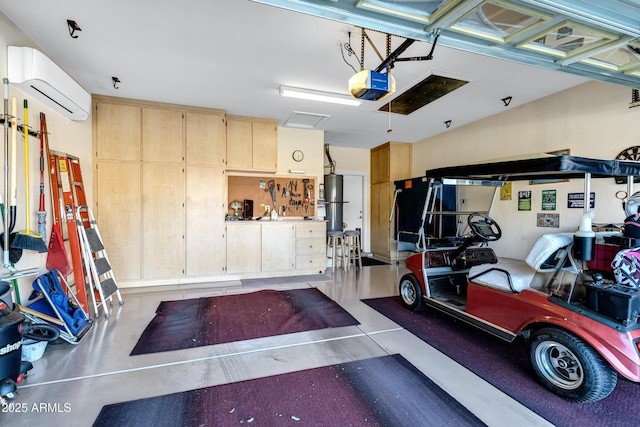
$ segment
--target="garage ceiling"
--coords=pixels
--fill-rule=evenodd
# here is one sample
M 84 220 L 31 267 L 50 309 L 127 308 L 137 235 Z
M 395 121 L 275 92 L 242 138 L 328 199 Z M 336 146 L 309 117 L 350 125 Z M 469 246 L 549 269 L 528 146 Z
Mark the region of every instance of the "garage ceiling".
M 325 131 L 325 141 L 336 146 L 371 148 L 389 140 L 415 142 L 594 79 L 632 87 L 640 86 L 640 68 L 637 39 L 640 26 L 640 5 L 636 0 L 596 1 L 526 1 L 314 0 L 264 0 L 259 3 L 246 0 L 187 0 L 177 3 L 147 0 L 98 2 L 23 0 L 19 2 L 3 2 L 0 10 L 35 42 L 36 46 L 74 77 L 89 93 L 223 109 L 232 114 L 274 118 L 284 125 L 300 117 L 305 125 Z M 417 40 L 401 56 L 406 57 L 426 56 L 431 50 L 436 33 L 440 35 L 431 60 L 396 62 L 391 72 L 397 81 L 397 92 L 385 101 L 365 101 L 358 108 L 280 97 L 280 85 L 345 94 L 349 78 L 360 68 L 361 26 L 367 28 L 371 43 L 365 41 L 364 69 L 375 69 L 387 52 L 385 33 L 391 33 L 389 51 L 397 49 L 407 37 Z M 432 74 L 470 82 L 407 115 L 378 111 L 385 104 Z M 71 38 L 67 26 L 67 19 L 76 21 L 81 29 Z M 114 76 L 119 78 L 118 90 L 111 84 Z M 20 40 L 6 40 L 7 44 L 21 45 Z M 352 47 L 354 54 L 349 56 L 345 43 Z M 511 97 L 508 105 L 501 99 Z

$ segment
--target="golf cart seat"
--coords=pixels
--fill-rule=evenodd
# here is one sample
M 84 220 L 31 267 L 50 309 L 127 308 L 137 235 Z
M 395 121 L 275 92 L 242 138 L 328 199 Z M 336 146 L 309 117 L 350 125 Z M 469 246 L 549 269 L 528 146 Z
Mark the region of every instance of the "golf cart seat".
M 537 272 L 553 272 L 556 268 L 560 257 L 564 258 L 566 251 L 560 252 L 572 245 L 574 233 L 553 233 L 540 236 L 536 241 L 524 261 L 504 258 L 499 258 L 498 264 L 484 264 L 472 267 L 469 272 L 469 280 L 474 283 L 509 292 L 518 293 L 530 286 Z

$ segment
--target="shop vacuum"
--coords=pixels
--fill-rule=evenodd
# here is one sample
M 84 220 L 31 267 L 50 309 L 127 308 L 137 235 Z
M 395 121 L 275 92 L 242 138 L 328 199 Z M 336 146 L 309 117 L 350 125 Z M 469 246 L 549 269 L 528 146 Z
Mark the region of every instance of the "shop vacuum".
M 19 311 L 18 306 L 13 304 L 11 297 L 11 287 L 8 282 L 0 281 L 0 406 L 4 405 L 7 401 L 15 398 L 17 386 L 33 367 L 31 362 L 22 361 L 22 345 L 23 337 L 39 341 L 55 341 L 59 336 L 59 329 L 50 325 L 34 325 Z

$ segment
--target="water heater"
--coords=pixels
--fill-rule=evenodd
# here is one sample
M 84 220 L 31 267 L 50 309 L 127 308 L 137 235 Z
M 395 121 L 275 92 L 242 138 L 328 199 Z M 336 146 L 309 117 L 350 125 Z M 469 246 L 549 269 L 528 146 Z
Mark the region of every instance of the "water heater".
M 325 200 L 327 216 L 327 231 L 338 231 L 342 230 L 343 222 L 343 175 L 330 174 L 328 175 L 324 175 L 324 184 Z

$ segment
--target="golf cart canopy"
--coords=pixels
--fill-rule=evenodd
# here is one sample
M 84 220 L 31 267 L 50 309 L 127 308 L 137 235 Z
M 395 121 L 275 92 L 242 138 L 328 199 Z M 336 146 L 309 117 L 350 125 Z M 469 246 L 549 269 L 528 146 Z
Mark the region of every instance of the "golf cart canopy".
M 612 160 L 604 160 L 564 155 L 560 156 L 552 155 L 547 155 L 543 157 L 501 161 L 448 167 L 426 170 L 426 177 L 433 178 L 437 181 L 447 178 L 458 179 L 472 179 L 482 181 L 508 181 L 546 179 L 560 179 L 583 178 L 588 174 L 595 178 L 606 177 L 617 177 L 640 176 L 640 162 Z

